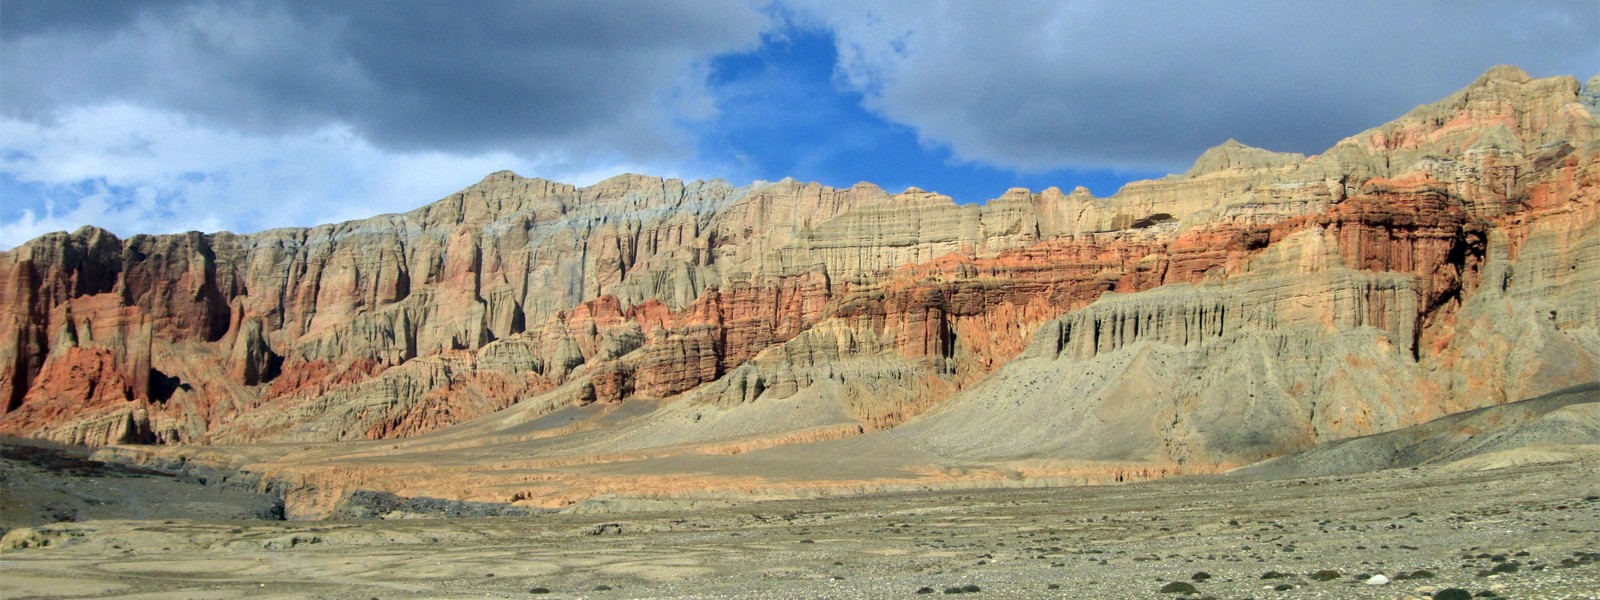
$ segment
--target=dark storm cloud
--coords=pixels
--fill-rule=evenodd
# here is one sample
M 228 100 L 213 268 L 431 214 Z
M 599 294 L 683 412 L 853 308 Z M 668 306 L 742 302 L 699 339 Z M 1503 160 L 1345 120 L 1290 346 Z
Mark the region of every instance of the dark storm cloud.
M 1395 118 L 1417 104 L 1434 101 L 1464 86 L 1494 64 L 1517 64 L 1536 76 L 1575 75 L 1584 80 L 1600 66 L 1600 8 L 1591 0 L 1531 3 L 1471 2 L 1164 2 L 1008 2 L 1001 9 L 982 3 L 855 4 L 796 0 L 806 5 L 800 14 L 838 32 L 842 79 L 866 95 L 868 105 L 886 118 L 914 127 L 926 143 L 949 146 L 962 159 L 1021 168 L 1046 168 L 1065 164 L 1180 169 L 1205 148 L 1230 138 L 1273 149 L 1317 153 L 1343 137 Z
M 130 105 L 180 116 L 200 127 L 266 136 L 304 134 L 337 124 L 386 151 L 509 152 L 519 157 L 594 169 L 623 163 L 665 165 L 693 162 L 699 132 L 718 132 L 717 99 L 706 85 L 706 63 L 716 56 L 756 49 L 765 33 L 781 39 L 795 25 L 825 29 L 837 43 L 841 89 L 860 93 L 873 114 L 910 128 L 928 147 L 947 148 L 959 159 L 1013 170 L 1076 167 L 1181 169 L 1205 148 L 1230 137 L 1271 149 L 1312 152 L 1460 88 L 1493 64 L 1514 63 L 1539 76 L 1570 74 L 1585 78 L 1600 66 L 1600 12 L 1593 0 L 1529 3 L 1477 2 L 1128 2 L 1064 1 L 859 3 L 827 0 L 650 2 L 438 2 L 355 0 L 155 1 L 0 0 L 0 117 L 46 125 L 79 107 Z M 767 12 L 794 18 L 776 28 Z M 771 100 L 776 111 L 807 111 Z
M 42 121 L 75 106 L 117 101 L 175 111 L 210 124 L 268 134 L 341 122 L 380 146 L 398 149 L 547 151 L 560 148 L 638 156 L 668 150 L 673 120 L 708 112 L 710 105 L 694 67 L 708 55 L 754 47 L 768 20 L 753 7 L 741 2 L 596 2 L 588 3 L 365 1 L 317 2 L 19 2 L 5 2 L 0 23 L 0 95 L 6 116 Z
M 120 27 L 130 22 L 143 11 L 161 8 L 161 4 L 172 6 L 181 5 L 182 1 L 144 3 L 97 0 L 23 0 L 0 3 L 0 30 L 8 37 L 16 35 L 32 35 L 42 33 L 67 31 L 100 32 Z

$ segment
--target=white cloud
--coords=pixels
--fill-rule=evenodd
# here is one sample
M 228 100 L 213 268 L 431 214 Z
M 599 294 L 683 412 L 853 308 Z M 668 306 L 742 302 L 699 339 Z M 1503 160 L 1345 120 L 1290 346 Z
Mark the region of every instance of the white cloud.
M 714 0 L 678 5 L 657 2 L 531 3 L 514 0 L 482 0 L 467 8 L 444 4 L 353 0 L 329 3 L 266 0 L 242 3 L 184 0 L 160 3 L 59 1 L 7 4 L 0 32 L 0 172 L 17 185 L 0 181 L 0 248 L 13 246 L 42 233 L 94 224 L 121 234 L 227 229 L 241 231 L 314 224 L 408 210 L 461 188 L 500 168 L 582 185 L 626 171 L 668 176 L 719 174 L 715 168 L 697 168 L 691 127 L 716 117 L 716 103 L 705 82 L 711 57 L 754 48 L 771 22 L 751 1 Z
M 864 93 L 868 107 L 887 119 L 913 127 L 926 144 L 949 146 L 959 158 L 1008 168 L 1041 169 L 1064 166 L 1180 170 L 1205 148 L 1230 138 L 1278 150 L 1319 152 L 1339 139 L 1398 116 L 1416 104 L 1436 100 L 1467 84 L 1495 63 L 1517 64 L 1537 76 L 1591 74 L 1600 44 L 1600 16 L 1591 0 L 1537 4 L 1486 2 L 1360 2 L 1356 3 L 1055 1 L 858 3 L 829 0 L 793 0 L 801 18 L 836 32 L 840 81 Z
M 94 224 L 121 234 L 220 230 L 251 231 L 284 226 L 304 226 L 405 211 L 454 192 L 501 168 L 582 185 L 628 170 L 674 175 L 673 167 L 573 157 L 556 152 L 528 157 L 502 151 L 463 155 L 431 151 L 407 152 L 381 149 L 357 136 L 346 126 L 332 125 L 303 133 L 279 135 L 250 134 L 208 127 L 176 113 L 122 104 L 108 104 L 65 111 L 47 125 L 0 117 L 0 170 L 19 182 L 47 191 L 36 198 L 4 198 L 9 210 L 0 211 L 0 248 L 10 247 L 47 232 Z M 64 204 L 49 198 L 72 197 Z
M 696 133 L 719 130 L 718 99 L 706 84 L 712 58 L 755 49 L 763 34 L 784 35 L 755 1 L 548 3 L 486 0 L 465 11 L 447 3 L 392 3 L 377 0 L 135 3 L 61 0 L 7 4 L 0 37 L 0 167 L 0 203 L 0 248 L 42 233 L 96 223 L 121 234 L 309 225 L 413 208 L 459 189 L 500 168 L 583 185 L 626 170 L 664 176 L 734 176 L 745 168 L 699 162 Z M 1537 75 L 1592 74 L 1600 27 L 1591 0 L 1524 5 L 1486 2 L 1376 2 L 1334 6 L 1283 2 L 1143 3 L 1071 1 L 857 3 L 832 0 L 775 0 L 772 11 L 835 34 L 840 84 L 862 93 L 868 110 L 915 131 L 925 145 L 951 148 L 957 159 L 1005 169 L 1099 168 L 1179 171 L 1205 148 L 1230 137 L 1267 148 L 1311 152 L 1458 88 L 1495 63 L 1517 63 Z
M 179 112 L 207 125 L 267 133 L 302 131 L 339 123 L 380 147 L 399 149 L 536 152 L 559 144 L 572 150 L 610 152 L 645 159 L 684 155 L 692 143 L 675 122 L 710 117 L 715 106 L 705 88 L 705 61 L 718 54 L 753 49 L 771 23 L 750 1 L 712 0 L 681 4 L 648 2 L 542 3 L 513 0 L 481 0 L 464 7 L 437 3 L 352 0 L 328 3 L 263 0 L 245 3 L 200 1 L 136 4 L 133 10 L 94 3 L 25 5 L 16 21 L 0 31 L 1 111 L 7 116 L 47 122 L 58 111 L 116 101 Z M 109 10 L 117 14 L 97 19 L 95 13 Z

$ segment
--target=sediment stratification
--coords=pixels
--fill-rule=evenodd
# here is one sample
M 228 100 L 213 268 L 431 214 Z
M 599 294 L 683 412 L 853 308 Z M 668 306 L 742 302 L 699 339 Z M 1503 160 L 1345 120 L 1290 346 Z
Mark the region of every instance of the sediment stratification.
M 1110 479 L 1223 469 L 1333 440 L 1411 426 L 1445 414 L 1527 398 L 1596 379 L 1600 360 L 1600 123 L 1592 89 L 1571 78 L 1532 79 L 1513 67 L 1497 67 L 1461 91 L 1309 157 L 1251 148 L 1231 140 L 1206 152 L 1187 173 L 1130 184 L 1113 196 L 1016 189 L 979 206 L 913 188 L 894 195 L 865 182 L 843 190 L 789 180 L 745 186 L 622 175 L 585 188 L 498 172 L 461 192 L 412 212 L 305 229 L 120 238 L 97 228 L 47 235 L 0 255 L 0 431 L 76 444 L 284 445 L 238 449 L 230 460 L 317 484 L 473 500 L 557 503 L 631 485 L 665 494 L 682 485 L 769 490 L 772 477 L 645 480 L 647 465 L 792 449 L 794 457 L 901 448 L 904 462 L 854 476 L 795 475 L 865 487 L 883 472 L 955 481 L 975 472 Z M 445 476 L 453 461 L 478 461 L 472 476 Z

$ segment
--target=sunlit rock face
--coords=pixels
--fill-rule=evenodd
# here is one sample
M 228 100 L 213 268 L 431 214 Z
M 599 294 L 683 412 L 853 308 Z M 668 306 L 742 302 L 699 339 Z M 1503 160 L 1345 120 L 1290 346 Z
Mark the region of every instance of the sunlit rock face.
M 584 188 L 499 171 L 461 192 L 410 212 L 305 229 L 120 238 L 97 228 L 46 235 L 0 256 L 0 432 L 82 444 L 314 442 L 408 438 L 445 429 L 505 431 L 540 415 L 586 407 L 638 413 L 608 436 L 604 423 L 537 434 L 553 438 L 583 433 L 553 455 L 717 446 L 730 452 L 895 430 L 898 438 L 953 460 L 1127 461 L 1142 473 L 1215 470 L 1341 438 L 1410 426 L 1443 414 L 1525 398 L 1596 379 L 1600 361 L 1600 135 L 1592 91 L 1570 78 L 1531 79 L 1517 69 L 1500 66 L 1454 95 L 1308 157 L 1250 148 L 1231 140 L 1207 152 L 1184 174 L 1130 184 L 1114 196 L 1016 189 L 979 206 L 915 189 L 893 194 L 865 182 L 844 190 L 786 180 L 747 186 L 624 175 Z

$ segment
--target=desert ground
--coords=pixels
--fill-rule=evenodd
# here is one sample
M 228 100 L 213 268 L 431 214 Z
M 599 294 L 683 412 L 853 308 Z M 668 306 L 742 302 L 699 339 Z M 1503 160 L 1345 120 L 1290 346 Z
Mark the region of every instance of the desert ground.
M 338 521 L 201 520 L 94 520 L 16 529 L 6 536 L 0 563 L 0 594 L 9 599 L 50 597 L 243 598 L 870 598 L 965 594 L 1010 598 L 1146 598 L 1184 595 L 1161 590 L 1193 585 L 1192 598 L 1451 598 L 1456 588 L 1482 598 L 1600 598 L 1600 446 L 1547 446 L 1480 455 L 1450 464 L 1336 476 L 1257 481 L 1227 476 L 1179 478 L 1114 486 L 923 493 L 741 503 L 602 500 L 528 517 Z M 1388 577 L 1388 584 L 1368 584 L 1374 574 Z

